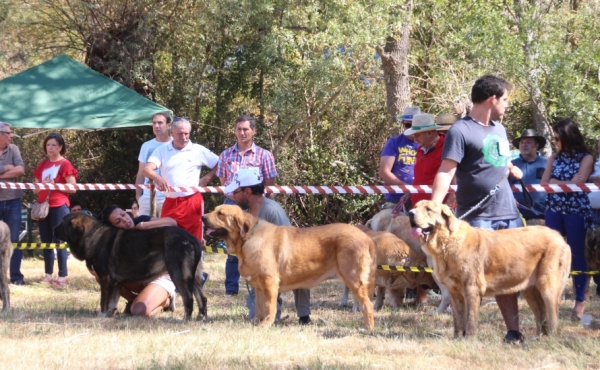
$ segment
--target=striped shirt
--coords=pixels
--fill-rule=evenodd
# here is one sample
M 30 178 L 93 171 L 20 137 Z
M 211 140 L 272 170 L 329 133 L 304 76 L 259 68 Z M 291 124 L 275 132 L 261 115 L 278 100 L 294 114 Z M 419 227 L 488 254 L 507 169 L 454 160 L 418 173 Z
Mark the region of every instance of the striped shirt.
M 244 168 L 256 167 L 260 168 L 264 180 L 272 179 L 278 176 L 276 169 L 274 157 L 271 152 L 258 146 L 253 143 L 251 147 L 242 154 L 240 152 L 236 144 L 222 152 L 219 157 L 217 176 L 225 179 L 224 186 L 228 185 L 234 175 L 239 169 Z

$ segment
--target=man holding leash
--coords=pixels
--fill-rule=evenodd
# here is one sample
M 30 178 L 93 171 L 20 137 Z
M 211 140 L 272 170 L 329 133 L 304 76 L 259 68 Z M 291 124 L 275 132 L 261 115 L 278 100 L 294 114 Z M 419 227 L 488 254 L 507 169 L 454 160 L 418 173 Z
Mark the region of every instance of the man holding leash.
M 256 167 L 249 167 L 237 171 L 232 178 L 232 181 L 226 186 L 224 191 L 243 209 L 247 209 L 249 213 L 261 219 L 279 226 L 291 226 L 290 222 L 283 208 L 276 202 L 264 196 L 264 185 L 262 174 L 260 169 Z M 306 289 L 295 289 L 293 291 L 296 309 L 300 325 L 306 325 L 311 323 L 310 314 L 310 290 Z M 254 317 L 254 293 L 252 290 L 247 299 L 247 304 L 250 314 L 249 314 L 251 321 Z M 276 320 L 280 320 L 281 310 L 281 300 L 278 296 L 278 303 L 277 316 Z
M 156 148 L 168 144 L 172 139 L 169 133 L 171 122 L 171 116 L 167 113 L 156 113 L 152 118 L 152 127 L 155 138 L 143 143 L 138 158 L 139 165 L 135 181 L 136 184 L 148 184 L 150 180 L 143 175 L 144 168 L 149 158 Z M 151 203 L 150 189 L 136 189 L 136 198 L 139 203 L 139 215 L 150 215 L 150 201 Z M 165 198 L 164 194 L 160 192 L 155 192 L 156 206 L 155 213 L 160 215 Z M 157 172 L 160 176 L 160 169 L 156 169 Z
M 471 97 L 473 108 L 470 114 L 459 120 L 451 127 L 446 136 L 442 156 L 442 162 L 433 185 L 432 201 L 442 202 L 448 191 L 452 178 L 456 175 L 457 187 L 456 196 L 457 206 L 456 215 L 463 218 L 473 226 L 493 230 L 521 227 L 522 223 L 507 178 L 509 174 L 518 179 L 522 177 L 522 171 L 510 162 L 510 150 L 506 131 L 501 121 L 508 106 L 508 95 L 512 87 L 506 80 L 488 75 L 478 79 L 472 88 Z M 516 294 L 496 296 L 497 302 L 508 330 L 504 340 L 508 343 L 519 343 L 525 339 L 519 329 L 518 302 Z M 497 191 L 490 196 L 490 191 L 496 187 Z
M 235 120 L 235 133 L 237 140 L 236 144 L 222 152 L 219 157 L 219 162 L 217 174 L 222 186 L 228 186 L 231 182 L 235 173 L 240 169 L 253 167 L 258 168 L 261 175 L 264 180 L 265 185 L 270 186 L 275 185 L 275 178 L 278 175 L 276 170 L 274 157 L 271 152 L 256 145 L 253 140 L 256 133 L 256 122 L 254 118 L 246 115 L 242 115 Z M 238 294 L 240 275 L 238 269 L 238 258 L 228 254 L 225 267 L 226 274 L 225 283 L 225 296 L 230 297 Z M 233 204 L 237 203 L 233 199 L 229 197 L 225 199 L 225 204 Z

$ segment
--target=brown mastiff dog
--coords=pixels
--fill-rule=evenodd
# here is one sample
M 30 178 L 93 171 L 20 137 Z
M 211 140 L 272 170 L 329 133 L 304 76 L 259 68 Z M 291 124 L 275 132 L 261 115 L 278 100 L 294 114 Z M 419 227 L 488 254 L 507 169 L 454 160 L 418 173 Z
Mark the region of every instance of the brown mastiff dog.
M 448 207 L 440 203 L 429 201 L 419 201 L 410 213 L 411 224 L 414 228 L 413 233 L 420 236 L 424 252 L 432 258 L 434 273 L 450 292 L 453 310 L 455 338 L 476 333 L 481 299 L 484 297 L 522 292 L 535 316 L 538 334 L 555 334 L 558 327 L 558 304 L 570 274 L 571 258 L 570 248 L 559 233 L 544 226 L 534 226 L 507 230 L 491 231 L 472 227 L 467 223 L 457 219 Z
M 388 232 L 374 231 L 362 225 L 355 226 L 371 237 L 375 243 L 377 256 L 376 265 L 404 266 L 407 261 L 410 251 L 410 249 L 407 244 L 394 235 Z M 375 310 L 381 309 L 386 295 L 392 307 L 397 308 L 402 304 L 405 296 L 406 284 L 405 280 L 400 277 L 405 274 L 413 274 L 397 271 L 388 271 L 378 269 L 375 276 L 376 298 L 374 306 Z M 345 285 L 344 290 L 339 306 L 347 306 L 349 290 Z M 358 310 L 358 305 L 356 299 L 353 308 L 354 312 Z
M 338 275 L 350 289 L 360 305 L 365 327 L 372 330 L 374 326 L 373 314 L 374 310 L 370 298 L 373 294 L 376 269 L 375 245 L 371 238 L 355 227 L 347 224 L 334 224 L 305 228 L 299 228 L 288 226 L 277 226 L 259 219 L 235 206 L 223 204 L 203 217 L 207 235 L 222 238 L 226 243 L 228 252 L 238 256 L 240 276 L 256 290 L 256 314 L 255 320 L 263 326 L 270 326 L 275 318 L 277 294 L 299 288 L 308 289 L 333 276 Z

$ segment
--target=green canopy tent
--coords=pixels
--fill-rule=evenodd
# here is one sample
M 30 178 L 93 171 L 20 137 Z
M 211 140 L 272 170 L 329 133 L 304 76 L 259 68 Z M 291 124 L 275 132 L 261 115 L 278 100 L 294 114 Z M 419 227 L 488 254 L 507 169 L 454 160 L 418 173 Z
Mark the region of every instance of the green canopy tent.
M 171 111 L 113 80 L 64 55 L 59 55 L 53 59 L 15 75 L 0 80 L 0 121 L 8 122 L 15 127 L 24 128 L 53 129 L 106 129 L 132 127 L 152 124 L 151 118 L 155 113 L 166 112 L 172 116 Z

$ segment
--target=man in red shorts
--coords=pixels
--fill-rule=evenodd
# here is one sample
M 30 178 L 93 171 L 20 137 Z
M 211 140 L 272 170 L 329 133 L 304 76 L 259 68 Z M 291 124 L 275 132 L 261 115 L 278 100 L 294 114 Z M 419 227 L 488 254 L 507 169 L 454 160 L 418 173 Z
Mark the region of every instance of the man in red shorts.
M 177 221 L 178 226 L 196 236 L 202 242 L 202 235 L 203 195 L 198 192 L 186 192 L 172 191 L 171 187 L 206 186 L 216 175 L 218 160 L 218 156 L 203 146 L 190 141 L 191 123 L 185 118 L 176 118 L 171 125 L 171 132 L 173 139 L 170 143 L 155 149 L 144 168 L 143 175 L 154 181 L 158 190 L 164 193 L 166 197 L 162 210 L 161 217 L 170 217 Z M 201 171 L 203 166 L 213 169 L 200 179 Z M 153 171 L 160 167 L 160 175 Z

